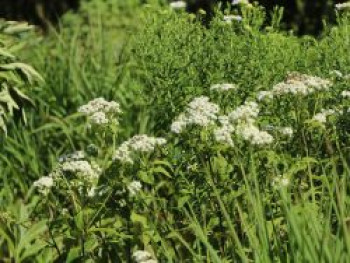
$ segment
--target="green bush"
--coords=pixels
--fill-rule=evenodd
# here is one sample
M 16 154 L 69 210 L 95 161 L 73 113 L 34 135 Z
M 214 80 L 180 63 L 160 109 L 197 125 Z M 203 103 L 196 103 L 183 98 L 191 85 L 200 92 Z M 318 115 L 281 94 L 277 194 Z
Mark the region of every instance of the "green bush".
M 157 129 L 166 128 L 171 120 L 179 110 L 195 96 L 209 94 L 209 88 L 212 84 L 225 82 L 238 84 L 241 88 L 241 93 L 232 99 L 245 99 L 250 96 L 254 96 L 255 92 L 270 86 L 282 80 L 289 71 L 296 71 L 324 76 L 328 76 L 332 70 L 349 71 L 350 59 L 349 54 L 349 22 L 347 18 L 339 21 L 340 26 L 332 28 L 319 40 L 309 37 L 300 38 L 280 32 L 278 27 L 281 15 L 280 10 L 276 11 L 271 19 L 272 24 L 268 26 L 263 26 L 266 18 L 264 11 L 258 7 L 253 9 L 247 8 L 242 9 L 243 21 L 231 24 L 223 23 L 223 14 L 218 14 L 208 28 L 202 26 L 199 20 L 185 13 L 178 14 L 172 11 L 151 11 L 144 22 L 145 26 L 134 38 L 131 51 L 135 67 L 135 76 L 144 86 L 145 98 L 154 110 L 153 114 Z

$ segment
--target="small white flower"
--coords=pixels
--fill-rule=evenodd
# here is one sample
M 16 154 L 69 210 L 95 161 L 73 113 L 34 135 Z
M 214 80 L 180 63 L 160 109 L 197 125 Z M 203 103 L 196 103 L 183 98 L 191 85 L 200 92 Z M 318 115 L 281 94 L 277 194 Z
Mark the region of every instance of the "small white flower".
M 257 127 L 251 124 L 245 124 L 239 126 L 237 132 L 243 139 L 249 142 L 253 145 L 261 146 L 271 144 L 274 140 L 272 136 L 268 133 L 264 131 L 260 131 Z
M 142 153 L 149 153 L 154 151 L 157 146 L 160 146 L 166 144 L 166 140 L 164 138 L 160 138 L 150 137 L 146 135 L 136 135 L 131 138 L 123 143 L 122 144 L 116 151 L 114 155 L 113 160 L 118 160 L 124 163 L 133 163 L 132 156 L 133 153 L 141 152 Z
M 247 0 L 233 0 L 231 4 L 234 5 L 240 5 L 243 4 L 241 5 L 249 4 L 249 1 Z
M 39 191 L 44 194 L 47 194 L 50 190 L 54 184 L 53 178 L 49 176 L 44 176 L 42 177 L 33 183 L 34 187 L 38 188 Z
M 142 186 L 142 184 L 138 181 L 134 181 L 130 183 L 127 187 L 130 194 L 130 196 L 135 196 L 140 190 L 141 192 Z
M 346 98 L 350 98 L 350 91 L 343 91 L 341 94 L 342 97 Z
M 210 102 L 208 97 L 202 96 L 194 99 L 189 103 L 184 113 L 180 114 L 176 120 L 172 123 L 171 127 L 171 131 L 178 134 L 182 132 L 187 126 L 192 125 L 196 125 L 204 127 L 214 124 L 217 119 L 217 115 L 219 111 L 219 106 L 215 104 Z
M 312 119 L 313 120 L 323 124 L 327 122 L 327 117 L 328 117 L 336 113 L 335 110 L 329 109 L 328 110 L 322 109 L 321 112 L 316 114 Z
M 279 96 L 287 94 L 306 96 L 313 93 L 317 91 L 328 91 L 330 86 L 332 83 L 328 80 L 323 79 L 315 76 L 311 76 L 295 72 L 293 72 L 288 74 L 285 81 L 277 84 L 273 87 L 272 91 L 274 95 L 278 95 Z
M 221 84 L 216 84 L 211 86 L 210 89 L 210 90 L 223 91 L 233 90 L 237 90 L 237 86 L 233 84 L 225 83 Z
M 174 9 L 185 9 L 187 7 L 187 3 L 184 1 L 175 1 L 170 3 L 170 7 Z
M 90 197 L 95 197 L 97 192 L 97 188 L 94 186 L 92 187 L 91 187 L 87 194 L 89 198 Z
M 229 24 L 233 23 L 231 22 L 234 21 L 238 21 L 238 22 L 242 21 L 243 17 L 242 19 L 242 16 L 236 15 L 225 15 L 223 18 L 224 22 L 228 23 Z
M 154 260 L 156 262 L 153 258 L 152 254 L 147 251 L 143 250 L 137 250 L 139 251 L 135 251 L 132 256 L 136 262 L 137 263 L 143 263 L 151 261 L 149 260 Z
M 290 127 L 284 127 L 280 129 L 280 133 L 285 136 L 291 137 L 293 134 L 293 129 Z
M 238 107 L 233 111 L 229 114 L 229 119 L 234 122 L 250 121 L 250 120 L 255 118 L 258 116 L 259 112 L 259 108 L 257 103 L 255 102 L 246 102 L 245 104 Z
M 282 187 L 282 188 L 286 187 L 290 184 L 290 180 L 285 176 L 280 175 L 278 176 L 273 179 L 272 186 L 277 189 Z
M 350 2 L 345 2 L 347 3 L 339 3 L 335 5 L 335 8 L 340 11 L 342 11 L 340 10 L 350 9 Z
M 257 95 L 257 100 L 260 101 L 267 99 L 273 99 L 273 92 L 269 91 L 260 91 Z
M 89 119 L 93 124 L 100 125 L 107 124 L 109 121 L 105 113 L 103 112 L 96 112 L 92 114 L 89 118 Z
M 62 164 L 62 171 L 76 174 L 77 176 L 91 181 L 91 180 L 95 180 L 99 177 L 101 170 L 99 167 L 97 170 L 96 164 L 94 168 L 89 162 L 79 160 L 81 161 L 68 161 Z
M 232 139 L 232 133 L 233 133 L 235 129 L 234 129 L 233 125 L 230 124 L 228 116 L 219 116 L 219 122 L 220 122 L 222 126 L 221 127 L 217 127 L 214 131 L 214 137 L 217 142 L 229 145 L 230 146 L 234 146 L 234 143 Z

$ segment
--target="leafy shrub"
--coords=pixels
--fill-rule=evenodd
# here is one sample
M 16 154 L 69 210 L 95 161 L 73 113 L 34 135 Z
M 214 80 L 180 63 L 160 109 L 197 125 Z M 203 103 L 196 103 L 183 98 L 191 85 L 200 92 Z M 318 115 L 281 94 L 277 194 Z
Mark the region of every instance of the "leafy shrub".
M 264 26 L 266 15 L 260 7 L 250 8 L 244 8 L 240 11 L 243 18 L 242 22 L 234 21 L 230 24 L 225 23 L 223 14 L 218 14 L 208 28 L 203 27 L 200 22 L 190 15 L 171 11 L 151 11 L 144 22 L 145 26 L 134 38 L 131 51 L 135 66 L 135 77 L 143 83 L 147 101 L 154 109 L 153 113 L 157 131 L 168 127 L 170 121 L 194 96 L 210 94 L 209 87 L 216 83 L 235 83 L 240 86 L 242 92 L 231 99 L 244 99 L 263 89 L 281 81 L 288 72 L 296 71 L 324 76 L 328 75 L 331 70 L 349 71 L 349 44 L 349 35 L 346 33 L 349 27 L 349 20 L 345 17 L 339 22 L 339 26 L 332 29 L 318 41 L 311 37 L 297 38 L 279 31 L 278 28 L 282 10 L 277 10 L 272 17 L 270 26 Z

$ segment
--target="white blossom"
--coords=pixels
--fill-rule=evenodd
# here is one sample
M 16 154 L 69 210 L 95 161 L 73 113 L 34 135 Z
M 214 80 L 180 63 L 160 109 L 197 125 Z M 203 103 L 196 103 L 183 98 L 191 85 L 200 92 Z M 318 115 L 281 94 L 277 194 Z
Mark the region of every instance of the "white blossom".
M 62 171 L 67 172 L 73 173 L 80 177 L 82 177 L 88 180 L 93 180 L 98 179 L 99 176 L 101 172 L 101 169 L 96 165 L 92 166 L 88 161 L 84 161 L 80 160 L 78 161 L 68 161 L 63 163 L 62 166 Z
M 103 112 L 96 112 L 92 114 L 89 119 L 91 122 L 91 123 L 99 125 L 107 124 L 109 121 L 106 114 Z
M 290 180 L 285 176 L 280 175 L 278 176 L 273 179 L 272 186 L 277 189 L 282 187 L 286 187 L 290 184 Z
M 133 153 L 141 152 L 142 153 L 149 153 L 155 150 L 156 147 L 159 146 L 166 144 L 166 140 L 163 138 L 150 137 L 146 135 L 136 135 L 121 144 L 121 145 L 116 151 L 113 158 L 114 160 L 118 160 L 124 163 L 133 163 L 132 157 Z
M 237 90 L 237 86 L 233 84 L 228 83 L 225 83 L 221 84 L 215 84 L 210 87 L 210 90 L 223 91 L 233 90 Z
M 260 146 L 265 145 L 271 144 L 272 143 L 274 139 L 273 138 L 270 134 L 265 131 L 260 131 L 259 128 L 252 124 L 243 124 L 245 125 L 240 125 L 237 129 L 237 133 L 245 140 L 250 142 L 251 144 Z
M 342 97 L 346 98 L 350 98 L 350 91 L 343 91 L 341 94 Z
M 150 252 L 143 250 L 137 250 L 139 251 L 135 251 L 132 256 L 136 263 L 157 263 L 157 260 L 155 260 Z
M 210 102 L 208 97 L 202 96 L 194 99 L 189 103 L 184 113 L 180 114 L 176 120 L 172 123 L 171 127 L 171 131 L 175 133 L 181 133 L 187 126 L 192 125 L 196 125 L 204 127 L 214 124 L 217 119 L 217 115 L 219 111 L 219 106 L 214 103 Z
M 291 137 L 293 134 L 293 129 L 290 127 L 282 127 L 284 128 L 280 128 L 280 133 L 285 136 Z
M 248 4 L 249 4 L 249 1 L 247 0 L 233 0 L 231 4 L 234 5 L 238 5 L 243 4 L 241 5 Z
M 80 107 L 79 106 L 78 112 L 79 112 L 87 116 L 89 120 L 92 124 L 100 125 L 104 125 L 112 121 L 112 119 L 115 119 L 116 115 L 122 113 L 120 106 L 117 102 L 113 101 L 107 101 L 103 98 L 97 98 Z
M 130 196 L 135 196 L 140 190 L 141 192 L 142 186 L 142 184 L 138 181 L 134 181 L 130 183 L 127 187 L 130 194 Z
M 243 17 L 242 19 L 242 16 L 236 15 L 225 15 L 223 18 L 224 22 L 228 23 L 229 24 L 233 23 L 231 22 L 234 21 L 238 21 L 238 22 L 242 21 Z
M 97 190 L 96 186 L 92 186 L 89 190 L 87 194 L 89 198 L 90 197 L 95 197 L 97 192 Z
M 231 125 L 226 125 L 219 127 L 214 130 L 214 137 L 217 142 L 229 145 L 230 146 L 234 146 L 234 143 L 232 139 L 232 132 L 234 131 L 234 127 Z
M 44 176 L 42 177 L 33 183 L 34 187 L 38 188 L 39 191 L 44 194 L 47 194 L 50 190 L 54 184 L 53 178 L 49 176 Z
M 340 11 L 342 11 L 340 10 L 350 9 L 350 2 L 345 2 L 347 3 L 339 3 L 335 5 L 335 8 Z
M 323 79 L 315 76 L 312 76 L 295 72 L 293 72 L 288 74 L 285 81 L 277 84 L 273 87 L 272 92 L 275 95 L 281 95 L 288 94 L 306 96 L 317 91 L 327 91 L 332 83 L 328 80 Z
M 326 110 L 327 109 L 322 109 L 321 112 L 316 114 L 312 119 L 313 120 L 323 124 L 327 122 L 327 117 L 336 113 L 335 110 L 330 109 Z
M 257 96 L 257 100 L 260 101 L 262 101 L 266 99 L 266 98 L 269 99 L 273 99 L 273 92 L 269 91 L 262 91 L 258 92 Z
M 255 102 L 246 102 L 245 104 L 238 107 L 228 115 L 230 120 L 234 122 L 249 121 L 257 117 L 259 113 L 259 108 L 257 103 Z
M 184 1 L 175 1 L 170 3 L 170 7 L 174 9 L 185 9 L 187 7 L 187 3 Z

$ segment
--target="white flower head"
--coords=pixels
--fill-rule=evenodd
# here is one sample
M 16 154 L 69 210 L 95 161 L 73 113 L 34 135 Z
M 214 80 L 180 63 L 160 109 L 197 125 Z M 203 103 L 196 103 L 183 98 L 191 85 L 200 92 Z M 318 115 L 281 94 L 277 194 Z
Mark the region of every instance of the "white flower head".
M 349 9 L 350 11 L 350 2 L 345 2 L 347 3 L 339 3 L 335 5 L 335 9 L 339 11 L 347 10 Z
M 287 94 L 295 95 L 306 96 L 313 93 L 317 91 L 328 91 L 332 83 L 328 80 L 323 79 L 319 77 L 303 74 L 296 72 L 290 72 L 287 76 L 284 82 L 279 83 L 274 86 L 272 90 L 273 94 L 279 96 Z
M 134 196 L 139 192 L 140 192 L 142 188 L 142 184 L 138 181 L 134 181 L 130 183 L 127 187 L 127 188 L 129 192 L 130 196 Z
M 261 146 L 266 145 L 273 143 L 274 139 L 270 134 L 265 131 L 260 131 L 259 128 L 252 124 L 242 124 L 244 125 L 240 125 L 237 129 L 237 133 L 245 140 L 249 142 L 253 145 Z
M 273 92 L 269 91 L 260 91 L 259 93 L 258 91 L 257 98 L 258 101 L 262 101 L 266 99 L 273 99 Z
M 79 177 L 80 178 L 85 179 L 89 181 L 97 180 L 101 172 L 101 169 L 96 165 L 91 165 L 88 161 L 80 160 L 78 161 L 68 161 L 63 163 L 62 166 L 62 171 L 72 173 Z
M 181 133 L 187 126 L 192 125 L 197 125 L 202 127 L 206 127 L 210 125 L 214 124 L 217 119 L 217 115 L 220 109 L 218 105 L 210 102 L 208 97 L 202 96 L 194 99 L 189 103 L 184 113 L 180 114 L 176 120 L 172 123 L 171 127 L 171 131 L 175 133 Z
M 231 4 L 234 5 L 244 5 L 249 4 L 249 1 L 247 0 L 233 0 Z
M 220 127 L 215 129 L 214 132 L 214 137 L 217 142 L 224 144 L 226 144 L 232 147 L 234 146 L 234 143 L 232 139 L 232 134 L 234 131 L 234 127 L 231 125 L 224 125 Z
M 290 183 L 290 180 L 285 176 L 280 175 L 276 177 L 275 177 L 272 182 L 272 186 L 276 189 L 283 188 L 287 187 Z
M 238 107 L 233 111 L 229 114 L 229 119 L 234 122 L 250 121 L 252 119 L 256 118 L 259 114 L 259 107 L 257 103 L 255 102 L 246 102 L 246 103 Z
M 228 24 L 232 24 L 233 21 L 237 21 L 239 22 L 243 20 L 242 16 L 236 15 L 226 15 L 223 17 L 223 21 L 227 23 Z
M 80 107 L 79 106 L 78 112 L 79 112 L 87 116 L 89 120 L 92 124 L 99 125 L 104 125 L 110 122 L 116 118 L 118 114 L 122 113 L 120 106 L 117 102 L 113 101 L 107 101 L 103 98 L 97 98 Z
M 137 250 L 139 251 L 135 251 L 132 256 L 136 263 L 157 263 L 157 260 L 155 260 L 150 252 L 143 250 Z
M 42 177 L 33 183 L 34 187 L 38 188 L 39 192 L 44 193 L 42 194 L 47 194 L 50 190 L 54 184 L 53 178 L 49 176 L 44 176 Z
M 185 9 L 187 7 L 187 3 L 184 1 L 173 1 L 175 2 L 171 2 L 170 5 L 171 8 L 176 10 L 181 9 Z
M 322 108 L 321 112 L 316 114 L 312 119 L 313 120 L 322 124 L 325 124 L 327 122 L 327 118 L 332 115 L 336 113 L 336 111 L 332 109 L 327 109 L 329 110 L 323 109 Z
M 221 92 L 221 91 L 223 92 L 231 90 L 237 90 L 237 86 L 234 84 L 227 83 L 223 83 L 221 84 L 215 84 L 210 87 L 210 90 L 213 90 Z
M 166 144 L 166 140 L 163 138 L 150 137 L 146 135 L 136 135 L 121 144 L 121 145 L 116 151 L 114 155 L 113 160 L 118 160 L 122 162 L 123 163 L 128 163 L 132 164 L 133 163 L 132 156 L 133 154 L 138 153 L 149 153 L 154 151 L 157 146 L 160 146 Z
M 342 97 L 345 98 L 350 98 L 350 91 L 346 90 L 347 91 L 343 91 L 341 94 Z
M 290 127 L 282 127 L 284 128 L 280 128 L 280 130 L 279 130 L 281 134 L 285 136 L 290 137 L 293 135 L 293 129 Z

